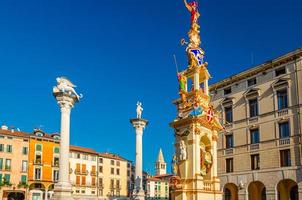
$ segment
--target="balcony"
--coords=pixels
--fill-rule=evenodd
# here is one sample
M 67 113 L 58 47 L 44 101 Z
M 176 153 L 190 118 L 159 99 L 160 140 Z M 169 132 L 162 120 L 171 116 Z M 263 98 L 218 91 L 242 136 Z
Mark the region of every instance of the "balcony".
M 54 167 L 59 167 L 59 161 L 55 161 L 57 162 L 53 162 L 52 165 Z
M 42 160 L 41 159 L 38 159 L 34 160 L 34 165 L 42 165 Z
M 250 150 L 258 150 L 259 148 L 259 143 L 254 143 L 256 144 L 250 144 Z
M 282 138 L 284 139 L 279 139 L 279 146 L 288 145 L 290 145 L 290 138 Z
M 92 176 L 97 176 L 97 172 L 95 171 L 91 171 L 90 174 Z
M 229 155 L 234 153 L 234 149 L 232 148 L 228 148 L 230 149 L 225 149 L 224 154 L 225 155 Z
M 104 188 L 103 183 L 99 183 L 98 186 L 101 190 L 102 189 Z
M 279 110 L 278 113 L 278 117 L 288 115 L 288 109 L 281 109 L 283 110 Z
M 251 124 L 259 122 L 258 121 L 258 117 L 256 116 L 257 117 L 253 117 L 249 118 L 249 123 Z
M 116 185 L 116 190 L 121 190 L 121 185 Z
M 203 186 L 203 190 L 210 191 L 212 191 L 214 187 L 212 186 L 214 185 L 212 181 L 204 181 Z

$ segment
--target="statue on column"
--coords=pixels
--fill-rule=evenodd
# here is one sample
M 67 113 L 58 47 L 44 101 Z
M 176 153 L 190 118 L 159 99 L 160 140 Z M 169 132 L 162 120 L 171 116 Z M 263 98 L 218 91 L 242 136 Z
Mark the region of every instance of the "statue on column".
M 64 77 L 58 77 L 57 79 L 56 77 L 57 84 L 58 85 L 54 87 L 53 90 L 54 93 L 59 92 L 65 93 L 76 97 L 77 100 L 81 100 L 79 99 L 82 98 L 82 94 L 78 95 L 74 88 L 76 87 L 71 81 Z
M 142 107 L 142 103 L 138 101 L 136 105 L 137 105 L 136 111 L 137 113 L 137 118 L 140 119 L 142 115 L 143 108 Z
M 197 8 L 198 7 L 198 3 L 195 1 L 193 1 L 189 3 L 188 4 L 186 0 L 184 0 L 185 5 L 190 12 L 191 14 L 191 24 L 193 25 L 195 22 L 196 24 L 200 15 Z

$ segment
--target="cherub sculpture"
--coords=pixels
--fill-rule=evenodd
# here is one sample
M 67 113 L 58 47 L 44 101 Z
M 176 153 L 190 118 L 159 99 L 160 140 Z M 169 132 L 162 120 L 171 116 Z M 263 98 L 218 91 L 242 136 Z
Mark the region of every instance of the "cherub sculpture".
M 138 101 L 136 105 L 137 105 L 136 111 L 137 113 L 137 118 L 139 118 L 140 119 L 142 115 L 143 108 L 142 107 L 142 103 Z
M 78 95 L 74 88 L 77 87 L 66 78 L 64 77 L 58 77 L 57 79 L 56 77 L 57 84 L 58 85 L 54 87 L 54 92 L 58 92 L 67 93 L 70 95 L 74 95 L 77 99 L 77 100 L 81 100 L 79 99 L 82 98 L 82 94 Z
M 181 139 L 179 148 L 180 152 L 179 159 L 181 161 L 183 161 L 187 159 L 187 154 L 185 142 L 182 140 Z

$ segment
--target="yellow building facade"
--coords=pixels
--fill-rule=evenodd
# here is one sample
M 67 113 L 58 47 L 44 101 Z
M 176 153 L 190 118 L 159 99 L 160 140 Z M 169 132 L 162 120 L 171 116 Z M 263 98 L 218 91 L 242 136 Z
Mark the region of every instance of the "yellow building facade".
M 123 199 L 127 197 L 128 193 L 128 187 L 127 183 L 129 183 L 127 174 L 128 172 L 128 166 L 127 168 L 128 161 L 121 157 L 117 155 L 109 153 L 101 153 L 100 155 L 99 153 L 98 164 L 98 183 L 99 197 L 102 198 L 108 198 Z
M 36 129 L 33 134 L 30 134 L 29 145 L 28 168 L 28 175 L 29 195 L 29 199 L 34 200 L 50 199 L 53 192 L 54 183 L 58 181 L 59 175 L 59 161 L 60 143 L 60 138 L 58 134 L 47 134 L 40 130 Z

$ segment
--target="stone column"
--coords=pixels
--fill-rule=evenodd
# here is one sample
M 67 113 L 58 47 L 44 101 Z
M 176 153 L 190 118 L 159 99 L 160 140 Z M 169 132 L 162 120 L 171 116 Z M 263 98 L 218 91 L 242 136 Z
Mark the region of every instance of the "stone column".
M 70 131 L 70 118 L 71 108 L 73 108 L 74 104 L 79 101 L 79 96 L 67 89 L 69 88 L 63 88 L 59 89 L 59 85 L 56 87 L 54 87 L 53 93 L 60 107 L 61 113 L 61 119 L 60 142 L 60 149 L 59 172 L 59 181 L 54 186 L 54 193 L 51 199 L 54 200 L 73 200 L 72 195 L 72 186 L 69 179 L 69 153 Z
M 207 95 L 209 95 L 209 88 L 208 84 L 208 80 L 207 78 L 204 82 L 204 93 Z
M 134 187 L 133 194 L 134 199 L 140 200 L 144 200 L 145 198 L 145 193 L 143 189 L 142 178 L 143 180 L 142 171 L 143 166 L 142 163 L 142 141 L 143 131 L 145 127 L 148 123 L 148 121 L 140 118 L 135 118 L 137 119 L 131 119 L 130 121 L 134 128 L 135 128 L 136 136 L 136 157 L 135 176 L 135 183 Z
M 199 76 L 199 72 L 195 72 L 194 75 L 194 83 L 193 81 L 194 85 L 194 90 L 196 90 L 196 91 L 200 89 Z

